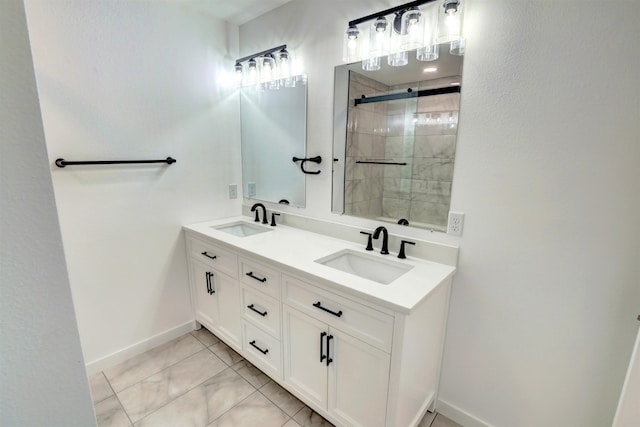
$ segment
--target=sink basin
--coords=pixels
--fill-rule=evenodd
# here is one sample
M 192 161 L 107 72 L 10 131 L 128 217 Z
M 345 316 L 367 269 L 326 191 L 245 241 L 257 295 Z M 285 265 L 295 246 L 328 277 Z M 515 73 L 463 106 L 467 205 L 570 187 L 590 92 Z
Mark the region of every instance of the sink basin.
M 382 256 L 369 255 L 349 250 L 345 250 L 314 261 L 320 264 L 382 284 L 387 285 L 395 280 L 413 268 L 413 266 L 387 259 Z
M 211 227 L 223 232 L 236 236 L 241 237 L 245 237 L 261 233 L 272 231 L 272 229 L 258 225 L 241 221 L 236 222 L 218 226 Z

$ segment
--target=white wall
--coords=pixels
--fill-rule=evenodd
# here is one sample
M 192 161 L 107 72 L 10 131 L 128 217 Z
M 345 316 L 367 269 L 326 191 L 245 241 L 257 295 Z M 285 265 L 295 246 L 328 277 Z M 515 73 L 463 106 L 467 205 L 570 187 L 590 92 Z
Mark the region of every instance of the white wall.
M 239 108 L 237 95 L 222 86 L 224 71 L 231 69 L 237 49 L 237 28 L 169 2 L 91 0 L 64 0 L 56 1 L 26 0 L 26 8 L 52 176 L 83 350 L 89 366 L 100 367 L 105 357 L 127 349 L 137 352 L 183 331 L 191 319 L 187 271 L 181 224 L 240 214 L 240 202 L 228 200 L 227 184 L 240 182 Z M 60 169 L 53 165 L 54 160 L 160 159 L 171 155 L 178 161 L 174 165 L 112 166 L 79 166 Z
M 73 307 L 48 162 L 23 4 L 21 0 L 4 0 L 0 17 L 0 91 L 3 100 L 0 105 L 0 264 L 0 425 L 7 426 L 83 426 L 96 425 Z
M 497 426 L 600 426 L 611 425 L 637 328 L 637 308 L 640 301 L 640 189 L 640 91 L 636 75 L 639 68 L 640 6 L 638 2 L 555 1 L 469 0 L 466 22 L 469 40 L 465 59 L 459 133 L 451 210 L 466 212 L 464 235 L 461 239 L 415 230 L 415 237 L 460 244 L 460 265 L 454 282 L 441 385 L 440 406 L 467 423 L 485 423 Z M 307 154 L 331 159 L 333 67 L 341 63 L 341 34 L 350 20 L 396 5 L 396 1 L 297 0 L 240 27 L 240 54 L 247 54 L 286 42 L 296 52 L 309 76 Z M 330 164 L 326 162 L 320 175 L 307 177 L 307 209 L 291 211 L 371 227 L 374 223 L 330 214 L 331 188 Z

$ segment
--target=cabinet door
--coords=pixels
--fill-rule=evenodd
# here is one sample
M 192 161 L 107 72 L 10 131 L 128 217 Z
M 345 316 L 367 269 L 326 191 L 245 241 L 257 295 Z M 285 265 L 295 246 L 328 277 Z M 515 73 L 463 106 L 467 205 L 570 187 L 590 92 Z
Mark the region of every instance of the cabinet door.
M 196 320 L 200 321 L 210 328 L 218 324 L 218 294 L 211 292 L 213 270 L 208 266 L 195 260 L 191 260 L 191 277 L 193 289 L 194 302 Z
M 329 356 L 333 359 L 328 368 L 328 411 L 345 425 L 367 427 L 384 426 L 386 417 L 388 387 L 390 363 L 390 355 L 334 328 L 329 329 Z
M 231 278 L 225 274 L 214 271 L 214 275 L 212 279 L 213 287 L 218 299 L 218 307 L 217 331 L 227 343 L 232 346 L 235 345 L 236 349 L 240 349 L 242 344 L 241 335 L 242 331 L 241 320 L 241 315 L 240 294 L 237 280 Z
M 326 355 L 326 345 L 327 325 L 283 304 L 284 326 L 283 334 L 284 350 L 284 371 L 285 381 L 287 385 L 316 404 L 323 409 L 327 409 L 327 374 L 326 359 L 321 358 L 322 354 Z

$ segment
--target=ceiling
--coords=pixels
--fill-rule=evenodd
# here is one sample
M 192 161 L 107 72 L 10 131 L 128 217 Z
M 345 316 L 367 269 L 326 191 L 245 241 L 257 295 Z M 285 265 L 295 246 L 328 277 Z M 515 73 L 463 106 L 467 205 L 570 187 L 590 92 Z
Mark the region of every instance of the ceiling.
M 220 19 L 227 21 L 239 26 L 282 5 L 287 3 L 292 0 L 167 0 L 168 2 L 182 5 L 197 12 L 213 16 Z

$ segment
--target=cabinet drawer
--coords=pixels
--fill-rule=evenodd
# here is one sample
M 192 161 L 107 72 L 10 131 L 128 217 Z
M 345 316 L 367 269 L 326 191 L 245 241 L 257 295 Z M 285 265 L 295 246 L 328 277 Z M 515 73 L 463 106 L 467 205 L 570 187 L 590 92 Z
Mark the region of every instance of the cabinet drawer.
M 280 273 L 277 271 L 246 258 L 239 258 L 240 268 L 240 281 L 244 284 L 268 294 L 280 301 Z
M 280 339 L 281 328 L 280 303 L 272 297 L 256 292 L 243 285 L 241 289 L 242 295 L 242 314 L 243 318 L 256 325 L 274 337 Z
M 281 345 L 280 341 L 267 334 L 247 321 L 243 319 L 243 330 L 244 334 L 243 347 L 243 355 L 258 368 L 262 370 L 270 376 L 282 380 L 282 358 Z
M 189 241 L 190 253 L 192 257 L 228 275 L 233 278 L 237 278 L 238 270 L 238 256 L 213 244 L 196 239 L 190 237 Z
M 291 277 L 283 275 L 284 293 L 285 302 L 289 305 L 300 310 L 365 342 L 389 353 L 391 350 L 393 330 L 393 317 L 352 300 L 342 297 Z

